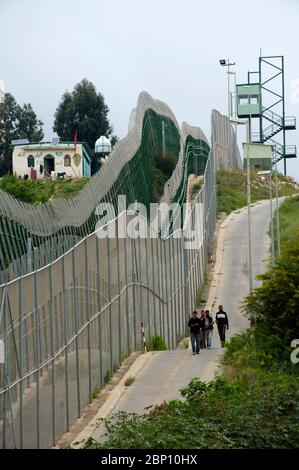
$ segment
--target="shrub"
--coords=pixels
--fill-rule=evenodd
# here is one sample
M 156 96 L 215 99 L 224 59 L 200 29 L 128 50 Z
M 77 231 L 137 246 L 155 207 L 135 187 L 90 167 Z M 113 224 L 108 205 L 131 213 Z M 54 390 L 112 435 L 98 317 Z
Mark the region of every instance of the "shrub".
M 167 346 L 162 336 L 157 335 L 152 337 L 151 337 L 149 341 L 148 348 L 151 351 L 167 350 Z

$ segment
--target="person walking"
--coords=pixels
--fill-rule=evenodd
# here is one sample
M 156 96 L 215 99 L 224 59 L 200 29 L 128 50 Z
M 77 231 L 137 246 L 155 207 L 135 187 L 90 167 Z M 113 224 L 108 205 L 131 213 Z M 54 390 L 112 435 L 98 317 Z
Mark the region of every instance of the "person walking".
M 207 349 L 211 349 L 213 332 L 213 326 L 214 322 L 212 317 L 210 314 L 209 310 L 206 310 L 205 313 L 205 332 Z
M 222 305 L 219 305 L 219 309 L 217 313 L 216 312 L 216 316 L 215 320 L 218 328 L 218 331 L 221 343 L 221 346 L 224 347 L 225 341 L 225 336 L 226 330 L 230 329 L 229 328 L 228 317 L 226 312 L 224 312 L 223 307 Z
M 192 353 L 193 355 L 201 353 L 200 352 L 200 334 L 201 322 L 200 318 L 197 317 L 197 311 L 193 311 L 192 314 L 191 318 L 189 319 L 188 326 L 190 328 L 190 332 L 192 348 Z
M 205 311 L 203 310 L 201 310 L 201 315 L 199 319 L 200 321 L 200 345 L 201 349 L 205 349 L 206 347 L 205 327 Z

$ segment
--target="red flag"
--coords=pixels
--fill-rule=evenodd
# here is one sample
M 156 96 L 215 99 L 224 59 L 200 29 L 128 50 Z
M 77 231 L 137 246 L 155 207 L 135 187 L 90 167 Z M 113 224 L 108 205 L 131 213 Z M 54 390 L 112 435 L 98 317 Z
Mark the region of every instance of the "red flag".
M 74 138 L 74 142 L 75 152 L 76 150 L 77 140 L 78 130 L 77 128 L 75 134 Z

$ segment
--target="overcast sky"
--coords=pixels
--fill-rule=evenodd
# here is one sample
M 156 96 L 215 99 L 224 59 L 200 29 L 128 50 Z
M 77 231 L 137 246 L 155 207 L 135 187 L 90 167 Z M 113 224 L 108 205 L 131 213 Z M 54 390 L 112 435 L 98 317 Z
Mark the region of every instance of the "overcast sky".
M 92 81 L 103 95 L 110 109 L 109 117 L 117 135 L 122 138 L 127 132 L 129 113 L 135 105 L 139 92 L 146 89 L 153 97 L 165 101 L 172 109 L 180 123 L 184 120 L 200 127 L 210 136 L 210 112 L 214 107 L 224 114 L 227 110 L 226 77 L 225 70 L 218 63 L 219 58 L 229 58 L 236 63 L 237 81 L 245 82 L 247 70 L 257 70 L 260 47 L 264 55 L 285 55 L 286 114 L 299 116 L 299 0 L 252 0 L 248 2 L 233 0 L 74 0 L 0 0 L 0 79 L 4 80 L 6 90 L 14 95 L 19 103 L 30 102 L 38 115 L 45 123 L 45 138 L 52 138 L 53 115 L 62 94 L 67 90 L 71 91 L 76 83 L 85 77 Z M 299 159 L 288 161 L 288 173 L 299 180 Z M 287 143 L 299 145 L 298 131 L 291 131 Z

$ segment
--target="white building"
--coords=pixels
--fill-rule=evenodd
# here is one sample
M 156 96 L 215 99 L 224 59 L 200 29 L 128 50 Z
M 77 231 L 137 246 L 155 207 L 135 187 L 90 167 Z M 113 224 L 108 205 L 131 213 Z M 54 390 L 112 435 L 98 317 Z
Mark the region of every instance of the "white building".
M 13 151 L 13 172 L 16 176 L 23 177 L 27 175 L 29 178 L 36 179 L 63 177 L 81 178 L 91 176 L 91 160 L 90 151 L 88 145 L 84 143 L 77 143 L 76 148 L 73 142 L 60 142 L 56 144 L 46 142 L 38 143 L 16 144 Z

